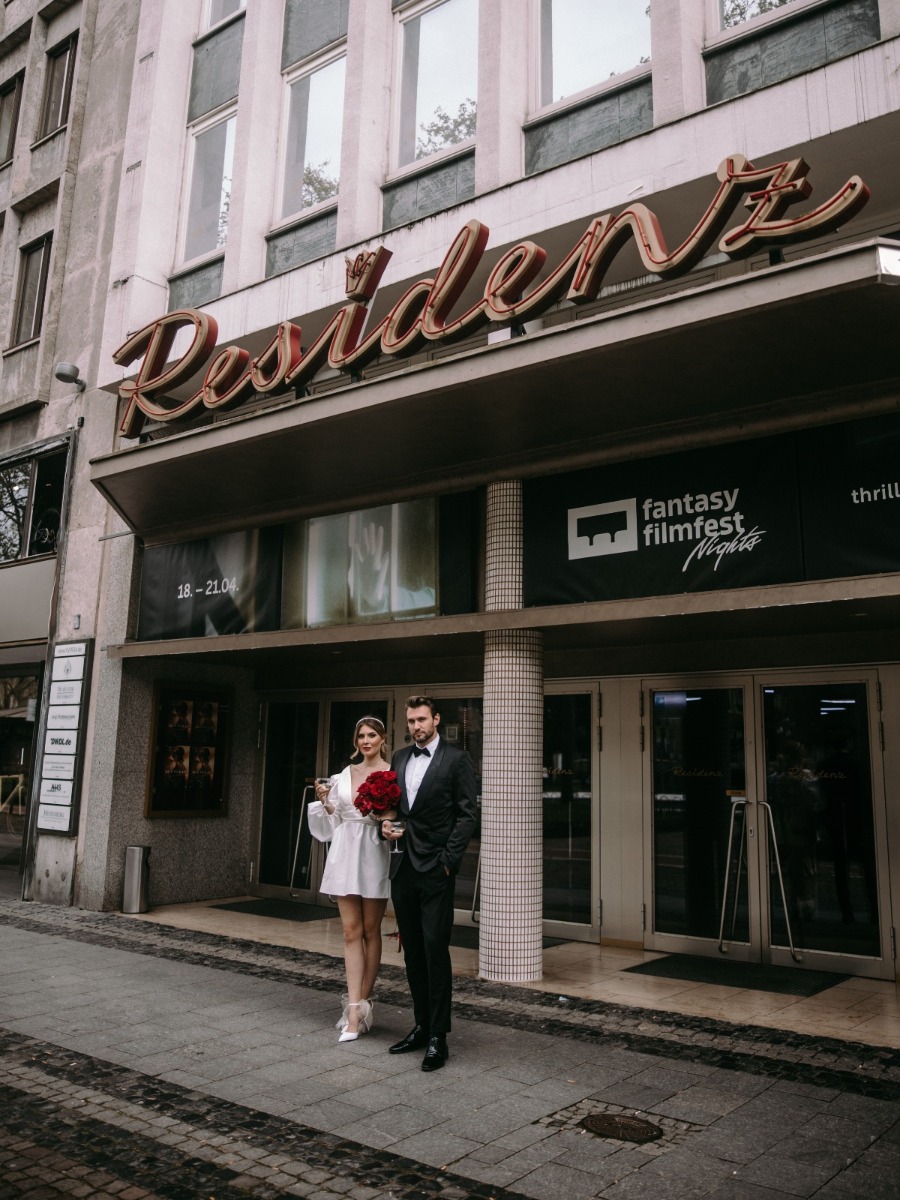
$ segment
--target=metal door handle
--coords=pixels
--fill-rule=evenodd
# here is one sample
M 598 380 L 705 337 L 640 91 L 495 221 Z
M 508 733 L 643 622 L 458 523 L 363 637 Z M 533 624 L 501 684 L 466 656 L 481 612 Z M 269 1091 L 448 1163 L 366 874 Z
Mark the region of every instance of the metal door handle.
M 798 953 L 794 946 L 788 908 L 775 828 L 773 811 L 768 801 L 757 801 L 762 808 L 766 810 L 769 830 L 783 908 L 790 951 L 792 959 L 799 963 L 803 961 L 802 955 Z
M 736 816 L 739 806 L 743 807 L 745 811 L 744 824 L 741 835 L 740 854 L 737 876 L 736 890 L 732 916 L 732 936 L 736 918 L 740 872 L 743 860 L 744 831 L 746 830 L 746 811 L 747 801 L 745 797 L 731 797 L 732 806 L 729 825 L 725 875 L 723 887 L 719 936 L 719 951 L 725 955 L 728 951 L 724 934 L 731 865 L 733 838 Z
M 307 784 L 303 790 L 291 873 L 289 883 L 289 894 L 291 898 L 295 898 L 294 883 L 301 839 L 304 827 L 304 817 L 310 792 L 314 792 L 314 784 Z M 311 840 L 308 854 L 306 876 L 308 885 L 313 847 Z

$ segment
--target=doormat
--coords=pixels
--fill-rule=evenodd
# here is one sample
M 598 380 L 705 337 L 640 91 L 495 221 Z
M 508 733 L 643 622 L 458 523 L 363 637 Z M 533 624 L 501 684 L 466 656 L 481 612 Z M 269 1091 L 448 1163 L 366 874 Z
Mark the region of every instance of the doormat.
M 209 907 L 223 910 L 244 913 L 256 916 L 305 922 L 317 920 L 339 918 L 338 908 L 271 898 L 257 898 L 220 904 L 214 904 Z M 451 945 L 462 948 L 479 949 L 478 928 L 454 926 L 451 937 Z M 543 938 L 543 947 L 546 948 L 566 943 L 567 939 L 557 938 Z
M 460 948 L 479 949 L 479 927 L 459 926 L 454 926 L 452 931 L 450 944 Z M 548 948 L 566 943 L 568 939 L 546 937 L 541 940 L 543 948 Z
M 270 898 L 258 898 L 248 900 L 210 905 L 214 908 L 262 917 L 284 919 L 304 922 L 340 917 L 337 907 L 317 905 Z
M 628 972 L 700 983 L 705 983 L 803 997 L 815 995 L 850 977 L 844 974 L 796 968 L 681 955 L 671 955 L 624 969 Z

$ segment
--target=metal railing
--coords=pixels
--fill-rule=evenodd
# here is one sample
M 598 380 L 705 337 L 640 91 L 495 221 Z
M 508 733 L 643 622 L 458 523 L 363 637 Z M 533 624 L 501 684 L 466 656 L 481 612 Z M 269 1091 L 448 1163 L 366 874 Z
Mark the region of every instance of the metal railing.
M 728 954 L 728 943 L 733 940 L 736 925 L 741 876 L 748 836 L 748 801 L 746 797 L 733 797 L 730 817 L 719 931 L 719 952 Z M 795 949 L 775 827 L 773 810 L 767 801 L 760 800 L 756 803 L 766 811 L 768 841 L 771 846 L 783 909 L 789 947 L 792 959 L 799 964 L 803 961 L 802 955 Z M 735 823 L 739 807 L 743 816 L 738 853 L 738 864 L 736 873 L 730 935 L 726 938 L 725 929 L 731 873 Z
M 297 865 L 303 833 L 305 826 L 304 821 L 310 793 L 315 794 L 315 783 L 309 783 L 304 788 L 302 794 L 292 866 L 289 884 L 289 894 L 291 898 L 295 898 L 299 895 L 299 891 L 295 891 L 295 881 Z M 306 865 L 305 876 L 307 883 L 304 890 L 308 890 L 314 843 L 310 838 L 309 850 Z

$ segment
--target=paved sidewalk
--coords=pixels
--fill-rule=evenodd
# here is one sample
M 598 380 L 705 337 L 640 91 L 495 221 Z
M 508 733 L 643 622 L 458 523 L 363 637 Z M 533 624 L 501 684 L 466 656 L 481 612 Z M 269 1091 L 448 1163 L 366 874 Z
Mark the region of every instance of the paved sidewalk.
M 449 1064 L 434 1075 L 420 1072 L 418 1055 L 391 1057 L 385 1051 L 412 1023 L 401 969 L 388 964 L 379 983 L 375 1030 L 355 1043 L 337 1044 L 341 963 L 333 958 L 100 914 L 2 900 L 0 911 L 0 1094 L 5 1102 L 0 1148 L 0 1197 L 110 1196 L 178 1200 L 348 1196 L 359 1200 L 527 1196 L 542 1200 L 710 1197 L 716 1200 L 773 1200 L 794 1195 L 829 1200 L 896 1200 L 900 1188 L 900 1051 L 581 1000 L 459 979 Z M 584 1116 L 637 1114 L 658 1128 L 653 1140 L 643 1145 L 596 1136 L 580 1127 Z

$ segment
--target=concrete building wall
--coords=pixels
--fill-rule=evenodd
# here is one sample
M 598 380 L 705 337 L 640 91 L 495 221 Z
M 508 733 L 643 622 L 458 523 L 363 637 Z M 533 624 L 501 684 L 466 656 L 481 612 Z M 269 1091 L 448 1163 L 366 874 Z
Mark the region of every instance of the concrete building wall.
M 0 455 L 66 436 L 70 445 L 68 520 L 56 557 L 36 564 L 49 579 L 41 639 L 96 638 L 104 534 L 111 516 L 108 507 L 89 482 L 88 459 L 114 445 L 116 411 L 104 393 L 94 391 L 101 368 L 99 358 L 138 18 L 134 4 L 91 0 L 47 5 L 31 0 L 13 0 L 0 15 L 0 87 L 22 70 L 24 76 L 13 157 L 0 171 L 0 347 Z M 75 839 L 38 833 L 32 824 L 26 894 L 50 903 L 72 903 L 75 868 Z M 13 329 L 24 247 L 47 234 L 53 238 L 39 335 L 16 346 Z M 48 55 L 72 35 L 78 38 L 68 111 L 61 126 L 42 136 L 41 126 L 48 71 Z M 0 617 L 0 642 L 9 641 L 7 660 L 15 658 L 16 621 L 26 614 L 9 612 L 9 621 Z M 53 377 L 56 362 L 75 363 L 86 390 Z M 7 565 L 7 578 L 35 574 L 31 564 Z M 39 606 L 32 604 L 29 634 L 34 638 L 33 617 Z
M 398 23 L 419 8 L 349 0 L 340 193 L 335 204 L 282 221 L 279 202 L 286 122 L 285 52 L 281 5 L 253 5 L 233 19 L 228 45 L 241 47 L 228 78 L 239 78 L 227 241 L 208 255 L 187 263 L 182 252 L 192 137 L 189 108 L 194 57 L 206 38 L 201 0 L 187 0 L 173 9 L 144 3 L 136 35 L 136 71 L 119 177 L 119 204 L 111 243 L 111 278 L 98 357 L 99 381 L 112 390 L 125 371 L 111 361 L 125 337 L 176 304 L 207 293 L 201 307 L 219 322 L 219 340 L 257 348 L 280 321 L 292 318 L 311 330 L 345 301 L 345 259 L 383 244 L 393 252 L 381 286 L 395 295 L 412 280 L 431 277 L 463 223 L 475 217 L 489 226 L 492 247 L 531 238 L 554 254 L 567 251 L 591 218 L 638 201 L 666 204 L 664 233 L 672 245 L 685 236 L 713 195 L 716 168 L 726 155 L 742 154 L 756 162 L 779 161 L 817 143 L 811 181 L 822 200 L 846 180 L 858 151 L 878 173 L 870 207 L 819 249 L 900 228 L 900 195 L 878 157 L 885 129 L 893 147 L 899 106 L 900 4 L 881 0 L 879 39 L 872 32 L 872 5 L 853 51 L 802 65 L 799 55 L 779 81 L 710 103 L 708 61 L 785 29 L 780 62 L 803 37 L 796 32 L 826 10 L 847 22 L 850 6 L 799 1 L 734 31 L 719 30 L 714 0 L 654 0 L 649 62 L 564 101 L 540 104 L 537 4 L 500 0 L 480 4 L 479 96 L 475 143 L 402 168 L 395 163 Z M 154 681 L 187 679 L 198 670 L 171 656 L 134 662 L 99 654 L 90 787 L 82 821 L 79 902 L 93 908 L 118 904 L 124 848 L 131 841 L 153 844 L 153 900 L 157 903 L 239 891 L 247 876 L 258 757 L 253 736 L 256 679 L 252 667 L 217 666 L 211 653 L 200 674 L 213 683 L 232 682 L 238 701 L 235 765 L 228 821 L 148 821 L 141 815 L 147 768 L 147 732 Z M 632 647 L 631 667 L 615 646 L 584 651 L 574 642 L 549 678 L 590 678 L 602 700 L 595 839 L 604 940 L 640 946 L 650 860 L 636 662 L 656 673 L 689 669 L 693 646 Z M 132 638 L 138 559 L 125 528 L 111 518 L 104 569 L 105 615 L 98 625 L 100 640 L 118 645 Z M 735 263 L 712 251 L 693 280 L 697 286 L 743 276 L 748 284 L 772 265 L 766 253 Z M 417 663 L 392 646 L 383 663 L 367 658 L 356 678 L 386 686 L 415 675 Z M 722 650 L 722 669 L 748 669 L 762 661 L 785 665 L 783 644 L 771 660 L 761 637 Z M 651 433 L 679 444 L 726 437 L 721 422 L 677 421 Z M 312 668 L 312 679 L 352 687 L 354 668 L 344 660 Z M 458 680 L 449 654 L 427 660 L 430 679 L 445 686 Z M 616 279 L 617 286 L 640 284 L 634 258 Z M 527 150 L 537 130 L 546 130 L 547 158 Z M 616 127 L 601 150 L 591 140 L 606 119 Z M 190 433 L 171 450 L 190 470 Z M 488 372 L 473 354 L 469 383 L 476 389 Z M 889 781 L 889 834 L 893 844 L 898 807 Z M 483 682 L 469 660 L 464 685 L 473 690 Z M 237 429 L 249 411 L 219 415 Z M 769 410 L 748 427 L 759 433 L 773 417 Z M 287 503 L 299 502 L 304 484 L 302 471 Z M 404 369 L 396 362 L 378 364 L 372 375 Z M 109 413 L 113 401 L 102 396 L 91 409 Z M 563 309 L 547 318 L 561 325 L 573 315 Z M 707 670 L 715 651 L 697 646 Z M 341 51 L 341 38 L 314 53 Z M 823 661 L 820 641 L 808 661 Z M 240 483 L 252 485 L 252 462 Z M 365 403 L 348 393 L 346 407 Z M 550 395 L 548 421 L 559 398 Z

